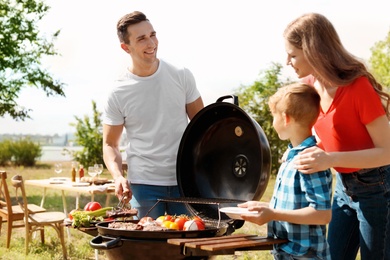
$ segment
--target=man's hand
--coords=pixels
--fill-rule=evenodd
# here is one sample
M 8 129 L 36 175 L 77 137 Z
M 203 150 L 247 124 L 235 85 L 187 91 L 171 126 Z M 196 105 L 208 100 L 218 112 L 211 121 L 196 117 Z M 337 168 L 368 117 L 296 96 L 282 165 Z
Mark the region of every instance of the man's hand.
M 121 200 L 123 196 L 127 196 L 125 203 L 128 203 L 130 200 L 132 196 L 132 192 L 128 181 L 125 177 L 121 176 L 115 179 L 115 195 L 119 198 L 117 199 Z

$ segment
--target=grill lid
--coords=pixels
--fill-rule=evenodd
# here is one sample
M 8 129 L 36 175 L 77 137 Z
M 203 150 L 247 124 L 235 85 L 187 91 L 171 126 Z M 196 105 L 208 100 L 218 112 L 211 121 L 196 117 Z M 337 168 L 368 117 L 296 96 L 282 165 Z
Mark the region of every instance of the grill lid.
M 217 102 L 204 108 L 191 120 L 182 137 L 177 155 L 177 178 L 180 191 L 182 197 L 215 200 L 219 203 L 193 203 L 187 204 L 190 211 L 195 215 L 205 218 L 228 220 L 229 218 L 224 214 L 219 214 L 218 208 L 228 206 L 235 206 L 239 202 L 251 200 L 259 200 L 263 194 L 267 186 L 270 174 L 271 157 L 269 144 L 265 135 L 259 124 L 238 107 L 238 98 L 234 96 L 225 96 L 218 99 Z M 233 98 L 233 103 L 222 102 L 228 98 Z

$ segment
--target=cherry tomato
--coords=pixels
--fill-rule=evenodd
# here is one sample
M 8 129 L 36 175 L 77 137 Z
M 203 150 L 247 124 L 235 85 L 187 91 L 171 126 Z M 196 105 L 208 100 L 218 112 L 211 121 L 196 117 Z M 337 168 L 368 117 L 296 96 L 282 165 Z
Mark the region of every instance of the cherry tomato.
M 89 207 L 90 206 L 92 202 L 88 202 L 84 207 L 84 211 L 88 211 Z
M 194 216 L 193 215 L 192 220 L 195 220 L 203 222 L 203 221 L 200 217 L 196 216 Z
M 169 220 L 165 221 L 161 224 L 161 226 L 166 228 L 169 229 L 175 230 L 179 230 L 179 228 L 178 224 Z
M 164 227 L 169 229 L 170 225 L 172 222 L 170 221 L 163 221 L 161 225 L 161 227 Z
M 179 229 L 179 230 L 183 230 L 185 222 L 189 220 L 187 217 L 180 216 L 175 219 L 175 223 L 178 225 Z
M 205 223 L 202 221 L 195 221 L 197 225 L 199 230 L 205 230 Z
M 92 202 L 89 208 L 90 211 L 94 211 L 102 208 L 102 207 L 99 202 Z
M 70 211 L 68 215 L 68 218 L 71 220 L 73 220 L 73 215 L 71 215 L 75 212 L 79 210 L 74 209 Z
M 178 224 L 174 222 L 171 222 L 169 228 L 169 229 L 176 230 L 180 230 Z
M 164 222 L 165 216 L 161 216 L 157 218 L 155 222 L 157 223 L 155 224 L 162 226 L 160 225 Z
M 173 221 L 173 217 L 170 215 L 165 215 L 164 221 Z
M 90 202 L 86 204 L 84 208 L 84 211 L 94 211 L 102 208 L 102 207 L 99 202 Z
M 184 225 L 184 229 L 185 231 L 194 230 L 204 230 L 205 228 L 205 226 L 203 222 L 198 220 L 188 220 L 190 221 L 186 221 Z

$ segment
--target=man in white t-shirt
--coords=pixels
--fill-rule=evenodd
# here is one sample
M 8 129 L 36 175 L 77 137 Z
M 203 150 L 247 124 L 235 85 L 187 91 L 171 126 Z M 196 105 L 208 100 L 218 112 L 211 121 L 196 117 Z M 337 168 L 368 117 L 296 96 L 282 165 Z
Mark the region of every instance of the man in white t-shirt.
M 117 31 L 121 48 L 131 56 L 131 62 L 123 76 L 119 78 L 115 86 L 111 91 L 106 102 L 103 115 L 103 155 L 105 163 L 115 181 L 115 191 L 119 199 L 126 194 L 133 208 L 137 208 L 139 212 L 138 216 L 143 217 L 156 203 L 158 199 L 180 197 L 176 176 L 176 160 L 179 144 L 183 133 L 188 123 L 204 105 L 192 74 L 188 69 L 174 66 L 163 60 L 157 58 L 158 40 L 152 25 L 143 13 L 136 11 L 122 17 L 117 23 Z M 160 202 L 148 215 L 155 218 L 166 213 L 174 215 L 186 213 L 185 205 L 178 203 L 164 203 Z M 119 143 L 122 133 L 125 127 L 128 143 L 126 148 L 128 171 L 127 179 L 123 176 L 122 165 L 122 158 L 119 148 Z

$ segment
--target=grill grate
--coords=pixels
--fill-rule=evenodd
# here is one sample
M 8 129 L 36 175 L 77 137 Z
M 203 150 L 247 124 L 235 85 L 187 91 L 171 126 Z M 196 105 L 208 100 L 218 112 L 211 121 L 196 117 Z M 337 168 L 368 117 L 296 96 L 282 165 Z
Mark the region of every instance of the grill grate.
M 242 203 L 247 201 L 234 199 L 216 198 L 196 198 L 186 197 L 182 197 L 180 198 L 169 198 L 159 199 L 158 203 L 159 201 L 164 202 L 175 202 L 179 203 L 198 204 L 207 204 L 218 205 L 224 203 Z
M 210 223 L 211 223 L 218 228 L 220 227 L 221 221 L 221 215 L 219 210 L 220 206 L 220 204 L 229 203 L 243 203 L 247 201 L 243 200 L 234 199 L 218 198 L 203 198 L 185 197 L 182 197 L 178 198 L 170 198 L 158 199 L 158 200 L 149 210 L 146 215 L 147 217 L 151 211 L 155 208 L 158 203 L 163 202 L 183 203 L 188 204 L 199 204 L 216 205 L 218 208 L 218 220 L 213 219 L 207 216 L 208 215 L 203 213 L 197 212 L 197 214 L 196 215 L 200 217 Z

